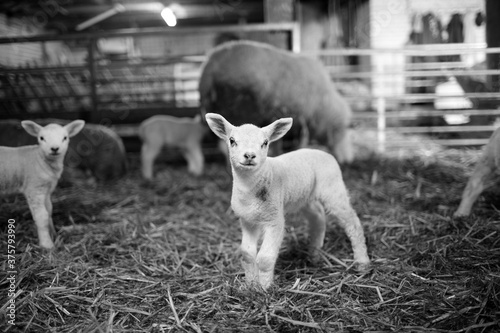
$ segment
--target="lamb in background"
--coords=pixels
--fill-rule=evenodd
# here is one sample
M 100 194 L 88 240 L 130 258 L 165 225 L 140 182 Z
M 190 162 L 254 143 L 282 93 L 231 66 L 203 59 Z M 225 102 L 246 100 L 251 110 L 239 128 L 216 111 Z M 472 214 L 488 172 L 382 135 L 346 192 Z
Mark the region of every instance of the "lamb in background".
M 73 137 L 69 144 L 68 151 L 64 160 L 64 169 L 62 177 L 65 180 L 71 180 L 78 171 L 83 171 L 92 175 L 97 180 L 102 182 L 115 180 L 120 178 L 125 175 L 127 168 L 126 152 L 121 138 L 112 130 L 102 125 L 87 123 L 81 131 Z M 5 120 L 0 122 L 0 146 L 16 147 L 36 144 L 36 138 L 31 136 L 20 126 L 18 121 L 14 120 Z M 35 121 L 43 126 L 52 123 L 63 125 L 68 124 L 68 121 L 57 119 L 41 119 Z
M 139 136 L 143 142 L 141 152 L 142 176 L 149 181 L 153 178 L 153 171 L 154 161 L 160 152 L 163 146 L 180 148 L 181 153 L 188 163 L 188 171 L 197 176 L 202 175 L 204 164 L 204 157 L 202 151 L 201 145 L 203 137 L 206 132 L 206 128 L 201 122 L 201 116 L 198 115 L 194 118 L 180 118 L 164 115 L 156 115 L 145 120 L 140 124 L 139 131 Z
M 495 130 L 485 148 L 483 153 L 476 166 L 470 178 L 462 195 L 462 199 L 458 209 L 457 210 L 454 215 L 457 216 L 468 216 L 471 212 L 472 206 L 482 192 L 486 189 L 498 183 L 500 179 L 500 128 Z
M 55 233 L 52 217 L 52 209 L 51 196 L 63 171 L 63 160 L 68 148 L 69 138 L 75 136 L 83 127 L 85 123 L 83 120 L 76 120 L 66 125 L 50 124 L 43 127 L 31 121 L 22 121 L 22 126 L 27 132 L 38 139 L 38 145 L 25 146 L 16 148 L 8 147 L 0 147 L 0 194 L 22 193 L 26 198 L 37 228 L 40 246 L 49 249 L 54 247 L 51 235 Z
M 351 122 L 352 114 L 351 108 L 344 98 L 339 94 L 329 76 L 328 71 L 318 60 L 302 56 L 261 43 L 246 41 L 233 41 L 218 46 L 211 53 L 203 66 L 199 86 L 200 100 L 202 108 L 206 113 L 217 112 L 236 124 L 252 123 L 261 126 L 284 116 L 289 116 L 308 126 L 311 136 L 321 144 L 327 146 L 340 163 L 352 162 L 354 154 L 348 128 Z M 304 137 L 300 140 L 303 147 L 307 141 Z
M 242 229 L 242 263 L 248 283 L 257 283 L 265 289 L 269 287 L 273 280 L 274 269 L 280 247 L 284 237 L 286 213 L 301 210 L 309 220 L 309 235 L 311 239 L 310 250 L 314 252 L 323 246 L 326 227 L 325 214 L 335 216 L 349 238 L 353 247 L 354 259 L 360 270 L 367 269 L 369 262 L 363 229 L 354 209 L 351 207 L 339 165 L 333 156 L 320 150 L 302 149 L 275 157 L 267 157 L 269 144 L 283 137 L 292 125 L 292 118 L 280 119 L 263 128 L 248 124 L 236 127 L 218 114 L 209 113 L 205 116 L 209 126 L 216 135 L 228 145 L 233 181 L 231 207 L 240 220 Z M 262 238 L 262 243 L 259 251 L 258 244 Z

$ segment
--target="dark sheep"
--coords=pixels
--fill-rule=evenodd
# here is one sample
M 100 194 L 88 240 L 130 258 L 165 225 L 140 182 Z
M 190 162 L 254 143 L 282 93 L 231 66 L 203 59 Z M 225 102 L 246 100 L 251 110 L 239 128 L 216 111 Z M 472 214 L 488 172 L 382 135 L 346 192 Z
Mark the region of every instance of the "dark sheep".
M 344 98 L 339 94 L 330 78 L 327 70 L 318 60 L 275 48 L 266 44 L 247 41 L 232 41 L 216 47 L 209 55 L 203 67 L 199 85 L 200 100 L 203 111 L 219 113 L 235 124 L 252 123 L 260 127 L 283 116 L 291 116 L 297 119 L 299 123 L 307 124 L 311 137 L 330 149 L 339 162 L 352 162 L 354 154 L 348 131 L 352 116 L 351 108 Z
M 126 155 L 123 143 L 120 137 L 113 131 L 105 126 L 87 123 L 80 133 L 73 137 L 70 142 L 67 153 L 64 160 L 64 170 L 62 178 L 66 180 L 71 179 L 73 174 L 78 170 L 89 172 L 99 181 L 108 181 L 115 180 L 123 176 L 126 172 Z M 20 121 L 14 120 L 2 120 L 0 123 L 0 146 L 16 147 L 20 146 L 36 144 L 37 142 L 35 138 L 27 134 L 21 126 Z M 67 124 L 68 121 L 53 119 L 40 119 L 35 121 L 43 126 L 49 123 Z

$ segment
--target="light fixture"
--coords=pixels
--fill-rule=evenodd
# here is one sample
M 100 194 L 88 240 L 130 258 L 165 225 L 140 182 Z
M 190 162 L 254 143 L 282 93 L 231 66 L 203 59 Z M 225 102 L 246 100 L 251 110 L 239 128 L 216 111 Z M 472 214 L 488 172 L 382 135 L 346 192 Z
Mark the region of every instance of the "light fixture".
M 118 13 L 123 12 L 127 9 L 121 4 L 117 4 L 110 9 L 79 24 L 75 27 L 76 32 L 77 31 L 81 31 L 85 29 Z
M 173 11 L 168 7 L 166 7 L 162 9 L 161 14 L 162 17 L 166 23 L 169 27 L 173 27 L 177 24 L 177 20 L 176 16 Z
M 172 8 L 166 7 L 160 2 L 143 2 L 141 3 L 127 3 L 123 4 L 119 3 L 116 4 L 108 10 L 93 17 L 79 24 L 75 28 L 75 30 L 80 31 L 84 30 L 95 24 L 100 22 L 110 17 L 119 13 L 126 12 L 160 12 L 162 17 L 168 26 L 173 27 L 177 24 L 177 19 L 173 9 L 178 10 L 182 7 L 176 4 L 171 4 Z

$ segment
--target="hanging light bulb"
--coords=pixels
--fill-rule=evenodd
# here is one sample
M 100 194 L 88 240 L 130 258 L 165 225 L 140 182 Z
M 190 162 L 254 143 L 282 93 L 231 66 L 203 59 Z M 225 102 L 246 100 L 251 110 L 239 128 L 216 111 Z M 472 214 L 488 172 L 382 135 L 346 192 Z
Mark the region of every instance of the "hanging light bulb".
M 177 19 L 174 13 L 170 8 L 166 7 L 161 11 L 161 15 L 164 20 L 168 26 L 173 27 L 177 24 Z

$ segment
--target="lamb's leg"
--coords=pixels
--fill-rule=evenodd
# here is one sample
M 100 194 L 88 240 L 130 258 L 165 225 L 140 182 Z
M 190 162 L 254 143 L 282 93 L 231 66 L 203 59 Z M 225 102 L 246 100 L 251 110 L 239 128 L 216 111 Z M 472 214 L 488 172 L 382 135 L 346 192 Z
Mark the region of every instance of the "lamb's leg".
M 53 241 L 52 241 L 50 233 L 50 225 L 49 214 L 46 207 L 46 192 L 41 193 L 32 193 L 26 196 L 29 207 L 36 225 L 39 241 L 39 245 L 44 248 L 50 249 L 54 247 Z
M 280 220 L 266 223 L 263 232 L 263 239 L 261 247 L 257 255 L 257 263 L 259 274 L 259 282 L 263 289 L 269 288 L 273 281 L 275 265 L 278 257 L 279 252 L 284 236 L 284 217 Z
M 307 219 L 309 223 L 309 235 L 310 241 L 309 248 L 309 252 L 313 257 L 317 255 L 316 250 L 322 248 L 324 241 L 325 234 L 326 228 L 326 222 L 324 209 L 320 202 L 315 201 L 306 206 L 303 210 L 303 212 Z
M 161 146 L 156 144 L 143 143 L 141 150 L 141 158 L 142 170 L 142 174 L 145 179 L 150 180 L 153 178 L 153 167 L 155 158 L 157 157 L 161 150 Z
M 367 253 L 367 249 L 365 241 L 365 237 L 362 225 L 356 213 L 350 204 L 347 194 L 336 188 L 337 195 L 324 204 L 328 213 L 333 215 L 338 219 L 339 225 L 343 228 L 351 243 L 354 259 L 357 264 L 360 271 L 362 271 L 368 268 L 370 261 Z
M 187 160 L 188 164 L 188 171 L 194 175 L 196 176 L 200 176 L 203 172 L 204 159 L 203 154 L 201 150 L 201 147 L 197 146 L 192 146 L 182 151 L 183 156 Z
M 53 208 L 51 200 L 52 189 L 51 191 L 48 191 L 48 192 L 45 199 L 45 206 L 48 213 L 49 225 L 49 232 L 51 236 L 52 239 L 55 239 L 56 235 L 56 231 L 53 222 L 52 214 L 53 212 Z
M 458 209 L 457 210 L 454 215 L 457 216 L 467 216 L 470 214 L 472 207 L 474 203 L 477 199 L 480 194 L 487 188 L 494 184 L 495 176 L 494 172 L 490 166 L 484 163 L 484 161 L 480 161 L 470 178 L 462 195 L 462 199 Z
M 245 273 L 245 277 L 248 284 L 258 283 L 258 270 L 256 260 L 258 243 L 260 236 L 260 232 L 258 226 L 241 221 L 242 229 L 241 256 L 241 262 Z

